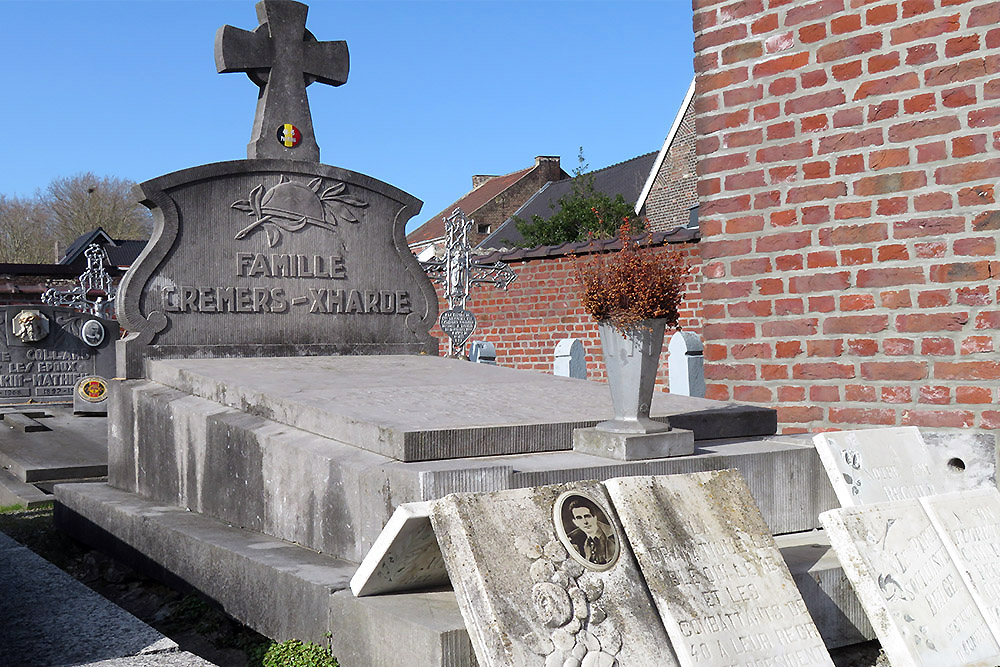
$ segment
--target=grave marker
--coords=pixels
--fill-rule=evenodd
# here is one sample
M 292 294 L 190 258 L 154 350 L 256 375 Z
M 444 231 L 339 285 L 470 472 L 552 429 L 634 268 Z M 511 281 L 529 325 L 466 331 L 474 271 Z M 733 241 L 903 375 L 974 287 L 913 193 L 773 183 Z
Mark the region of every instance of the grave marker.
M 118 323 L 63 307 L 37 305 L 33 306 L 0 306 L 3 331 L 0 340 L 0 404 L 15 404 L 33 402 L 60 402 L 72 400 L 75 386 L 80 378 L 93 375 L 109 378 L 114 376 L 114 359 L 111 341 L 117 337 Z M 94 344 L 96 330 L 104 333 L 100 341 Z
M 452 494 L 432 504 L 431 519 L 480 665 L 583 665 L 601 667 L 616 665 L 677 665 L 671 647 L 640 575 L 602 486 L 594 481 L 485 493 Z M 604 545 L 586 547 L 587 535 L 605 540 Z
M 821 514 L 820 519 L 892 665 L 898 667 L 925 665 L 994 665 L 1000 663 L 1000 646 L 950 554 L 948 547 L 926 512 L 921 500 L 909 499 L 864 506 L 835 509 Z
M 928 448 L 917 427 L 897 427 L 823 433 L 813 437 L 816 448 L 842 506 L 846 507 L 925 496 L 974 488 L 991 483 L 988 471 L 996 469 L 983 450 L 966 444 L 956 451 L 944 445 Z
M 679 659 L 684 667 L 783 664 L 832 666 L 831 659 L 774 540 L 741 475 L 735 469 L 668 476 L 615 478 L 604 482 Z

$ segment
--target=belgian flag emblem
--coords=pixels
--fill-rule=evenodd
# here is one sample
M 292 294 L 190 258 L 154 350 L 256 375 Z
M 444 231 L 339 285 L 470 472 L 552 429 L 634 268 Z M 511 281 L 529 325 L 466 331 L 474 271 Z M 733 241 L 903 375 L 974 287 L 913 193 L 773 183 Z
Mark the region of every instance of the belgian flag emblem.
M 301 138 L 301 133 L 299 129 L 292 124 L 286 123 L 278 127 L 276 135 L 279 142 L 287 148 L 294 148 L 299 145 Z

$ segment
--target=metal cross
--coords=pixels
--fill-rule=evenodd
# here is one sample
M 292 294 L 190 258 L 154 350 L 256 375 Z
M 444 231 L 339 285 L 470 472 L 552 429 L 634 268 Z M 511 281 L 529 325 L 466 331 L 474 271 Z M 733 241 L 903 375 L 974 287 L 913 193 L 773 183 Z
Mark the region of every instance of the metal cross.
M 79 286 L 64 290 L 49 289 L 40 297 L 43 303 L 54 306 L 65 306 L 101 317 L 109 317 L 113 314 L 117 288 L 114 286 L 112 278 L 107 272 L 105 266 L 109 261 L 105 249 L 97 243 L 89 245 L 84 252 L 88 265 L 86 271 L 78 277 Z M 93 299 L 89 299 L 91 292 L 98 292 L 104 294 Z
M 480 263 L 472 256 L 472 248 L 468 241 L 468 233 L 474 222 L 465 215 L 461 208 L 457 208 L 445 221 L 446 241 L 444 258 L 420 262 L 431 281 L 445 285 L 444 296 L 450 308 L 440 314 L 440 326 L 449 337 L 448 356 L 463 356 L 465 344 L 475 328 L 475 316 L 465 308 L 471 286 L 475 284 L 490 284 L 497 288 L 506 290 L 517 274 L 504 262 Z
M 255 5 L 260 25 L 252 32 L 226 25 L 218 30 L 215 40 L 215 59 L 218 73 L 245 72 L 251 80 L 261 88 L 250 142 L 247 147 L 247 158 L 287 158 L 319 162 L 319 148 L 315 140 L 306 87 L 314 81 L 335 86 L 343 85 L 347 80 L 349 69 L 349 52 L 345 41 L 318 41 L 305 27 L 308 9 L 306 5 L 289 0 L 263 0 Z M 277 138 L 285 123 L 293 124 L 302 133 L 299 145 L 287 148 Z

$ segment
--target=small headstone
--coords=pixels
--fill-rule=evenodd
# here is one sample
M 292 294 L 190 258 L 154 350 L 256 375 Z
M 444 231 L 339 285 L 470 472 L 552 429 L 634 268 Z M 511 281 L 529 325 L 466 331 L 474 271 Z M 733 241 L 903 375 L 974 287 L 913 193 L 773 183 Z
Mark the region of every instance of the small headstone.
M 699 336 L 693 332 L 679 331 L 672 335 L 668 344 L 668 371 L 669 393 L 690 396 L 703 397 L 706 391 L 704 372 L 703 345 Z
M 822 513 L 820 518 L 847 576 L 851 582 L 893 667 L 914 667 L 928 665 L 1000 665 L 1000 647 L 945 544 L 919 500 L 909 499 L 857 507 L 846 507 Z
M 433 503 L 431 517 L 454 589 L 480 665 L 585 665 L 589 667 L 610 667 L 614 665 L 677 665 L 676 659 L 603 488 L 596 481 L 486 493 L 453 494 Z
M 32 402 L 54 402 L 71 401 L 78 379 L 90 375 L 113 376 L 115 363 L 113 340 L 117 338 L 118 323 L 62 307 L 37 305 L 32 307 L 18 306 L 0 306 L 3 332 L 0 336 L 0 404 L 16 404 Z M 98 331 L 103 334 L 98 341 Z
M 783 664 L 833 666 L 831 659 L 774 540 L 739 471 L 725 470 L 668 476 L 615 478 L 604 482 L 682 666 L 726 667 L 732 665 Z
M 439 546 L 430 521 L 430 504 L 426 502 L 416 502 L 399 505 L 351 580 L 351 589 L 356 597 L 428 589 L 448 585 L 449 580 Z
M 557 343 L 554 353 L 553 374 L 557 376 L 586 379 L 587 375 L 585 352 L 583 344 L 578 338 L 566 338 Z
M 486 341 L 472 341 L 469 350 L 469 360 L 475 363 L 479 363 L 495 365 L 497 356 L 495 347 L 493 343 Z
M 979 450 L 964 448 L 966 459 L 959 455 L 945 455 L 950 451 L 942 447 L 928 448 L 916 426 L 822 433 L 814 436 L 814 443 L 841 505 L 845 507 L 912 498 L 975 488 L 989 482 L 989 474 L 983 474 L 983 468 L 995 469 Z

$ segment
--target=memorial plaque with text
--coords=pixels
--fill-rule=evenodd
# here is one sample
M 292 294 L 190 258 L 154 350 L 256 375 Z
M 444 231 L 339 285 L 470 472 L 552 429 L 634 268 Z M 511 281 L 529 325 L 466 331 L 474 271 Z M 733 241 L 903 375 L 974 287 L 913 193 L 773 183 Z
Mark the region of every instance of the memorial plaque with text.
M 117 338 L 119 329 L 117 322 L 74 311 L 68 308 L 40 305 L 0 307 L 0 316 L 3 322 L 3 333 L 0 337 L 0 404 L 17 404 L 31 402 L 63 402 L 72 400 L 77 381 L 86 376 L 94 375 L 114 377 L 114 354 L 112 341 Z M 95 344 L 86 340 L 83 329 L 89 325 L 90 330 L 98 327 L 107 334 Z
M 679 475 L 618 478 L 605 483 L 682 666 L 715 667 L 782 664 L 833 666 L 831 659 L 781 555 L 741 475 L 735 469 Z
M 948 550 L 981 610 L 995 637 L 1000 638 L 1000 492 L 996 489 L 982 489 L 921 498 L 921 503 L 946 544 Z
M 820 519 L 847 575 L 872 624 L 886 654 L 894 667 L 939 665 L 946 666 L 1000 664 L 1000 648 L 945 544 L 918 499 L 831 510 L 820 515 Z
M 428 333 L 437 315 L 437 298 L 430 283 L 404 242 L 404 223 L 420 209 L 422 203 L 404 192 L 366 176 L 330 166 L 288 159 L 252 159 L 212 164 L 168 174 L 136 186 L 139 198 L 154 212 L 154 231 L 150 242 L 121 284 L 117 314 L 130 335 L 119 344 L 119 375 L 141 376 L 143 358 L 181 357 L 290 356 L 325 354 L 400 354 L 437 353 L 437 343 Z
M 431 518 L 456 596 L 480 665 L 487 667 L 515 665 L 582 665 L 602 667 L 617 665 L 677 665 L 668 639 L 603 488 L 595 481 L 494 492 L 452 494 L 432 504 Z
M 913 499 L 929 495 L 970 489 L 989 482 L 989 476 L 983 469 L 991 464 L 970 448 L 965 448 L 959 457 L 948 455 L 945 447 L 929 448 L 916 427 L 899 427 L 823 433 L 813 437 L 816 448 L 842 506 L 847 507 L 894 500 Z

